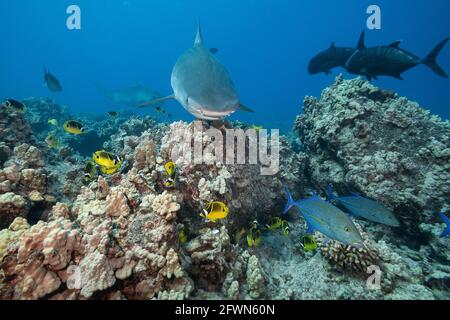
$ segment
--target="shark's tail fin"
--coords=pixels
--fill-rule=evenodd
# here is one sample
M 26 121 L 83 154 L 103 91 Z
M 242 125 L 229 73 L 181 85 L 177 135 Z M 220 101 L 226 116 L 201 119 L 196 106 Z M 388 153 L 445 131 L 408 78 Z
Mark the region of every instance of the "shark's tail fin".
M 442 77 L 448 78 L 448 76 L 444 70 L 438 65 L 437 60 L 436 62 L 437 57 L 446 44 L 450 38 L 446 38 L 437 45 L 427 56 L 422 62 L 437 74 Z
M 287 203 L 284 210 L 283 214 L 285 214 L 295 205 L 295 201 L 294 201 L 290 192 L 287 186 L 285 186 L 285 189 L 286 195 L 288 199 Z

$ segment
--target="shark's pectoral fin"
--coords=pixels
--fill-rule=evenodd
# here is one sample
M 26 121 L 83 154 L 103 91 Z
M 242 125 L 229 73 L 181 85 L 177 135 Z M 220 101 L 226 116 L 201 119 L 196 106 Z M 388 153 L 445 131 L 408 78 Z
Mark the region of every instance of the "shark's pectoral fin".
M 214 54 L 218 53 L 219 49 L 215 48 L 210 48 L 209 52 L 210 51 L 212 54 L 216 55 Z
M 250 108 L 246 106 L 241 103 L 238 108 L 239 110 L 251 113 L 255 113 L 253 112 L 255 111 Z
M 152 100 L 149 101 L 139 105 L 136 107 L 142 108 L 150 106 L 154 106 L 158 104 L 162 103 L 169 100 L 174 100 L 175 98 L 174 94 L 169 96 Z

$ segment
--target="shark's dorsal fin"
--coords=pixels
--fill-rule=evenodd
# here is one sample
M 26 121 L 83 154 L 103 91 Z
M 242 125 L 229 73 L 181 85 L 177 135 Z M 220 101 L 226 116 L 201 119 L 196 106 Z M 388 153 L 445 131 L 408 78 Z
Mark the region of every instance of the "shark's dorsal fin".
M 360 50 L 366 49 L 365 42 L 365 31 L 363 30 L 361 34 L 357 45 L 357 49 Z
M 335 42 L 332 42 L 331 46 L 330 44 L 330 49 L 334 49 L 335 47 Z
M 402 40 L 398 40 L 394 42 L 389 45 L 389 46 L 394 48 L 398 48 L 399 46 L 402 42 Z
M 195 44 L 196 46 L 204 44 L 203 43 L 203 41 L 201 29 L 200 19 L 198 19 L 197 33 L 196 35 Z

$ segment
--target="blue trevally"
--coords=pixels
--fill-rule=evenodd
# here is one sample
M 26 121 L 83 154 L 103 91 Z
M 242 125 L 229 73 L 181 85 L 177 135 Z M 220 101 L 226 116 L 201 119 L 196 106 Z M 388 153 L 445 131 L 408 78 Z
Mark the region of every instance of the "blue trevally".
M 141 105 L 143 107 L 154 104 L 155 102 L 173 99 L 177 100 L 187 111 L 199 119 L 206 120 L 220 120 L 240 109 L 249 112 L 254 112 L 250 109 L 242 104 L 241 104 L 233 82 L 227 70 L 219 61 L 213 53 L 217 51 L 208 49 L 204 45 L 200 24 L 199 21 L 194 46 L 190 48 L 179 57 L 172 71 L 171 80 L 173 95 L 160 99 L 150 101 Z
M 285 189 L 288 199 L 284 212 L 285 215 L 293 206 L 298 207 L 301 213 L 307 222 L 308 226 L 308 234 L 314 231 L 318 231 L 326 236 L 326 237 L 357 248 L 364 248 L 364 242 L 361 235 L 355 225 L 346 213 L 342 211 L 328 202 L 315 195 L 312 197 L 304 200 L 294 201 L 287 187 Z
M 333 188 L 330 184 L 327 189 L 327 195 L 329 200 L 334 201 L 338 204 L 341 205 L 351 213 L 352 215 L 364 218 L 371 221 L 390 226 L 395 227 L 399 227 L 400 223 L 393 213 L 380 203 L 361 196 L 355 193 L 349 196 L 335 197 L 333 193 Z
M 105 91 L 104 94 L 106 98 L 118 104 L 124 105 L 132 107 L 136 107 L 150 100 L 158 99 L 162 97 L 160 93 L 153 89 L 140 84 L 136 84 L 131 86 L 115 90 Z M 164 102 L 160 102 L 159 105 L 160 105 Z

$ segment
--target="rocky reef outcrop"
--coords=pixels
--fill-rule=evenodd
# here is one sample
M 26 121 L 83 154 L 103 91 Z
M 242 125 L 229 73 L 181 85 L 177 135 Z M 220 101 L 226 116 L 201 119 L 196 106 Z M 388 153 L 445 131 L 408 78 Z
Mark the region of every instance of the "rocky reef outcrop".
M 419 223 L 435 221 L 437 212 L 450 205 L 450 122 L 442 120 L 417 104 L 388 90 L 383 90 L 362 79 L 344 80 L 340 75 L 331 87 L 324 90 L 320 98 L 305 97 L 303 112 L 296 120 L 296 128 L 307 151 L 309 160 L 308 169 L 312 183 L 318 190 L 324 190 L 330 182 L 343 194 L 353 191 L 360 192 L 387 205 L 402 220 L 402 232 L 411 236 L 411 241 L 426 242 L 426 238 L 420 238 Z

